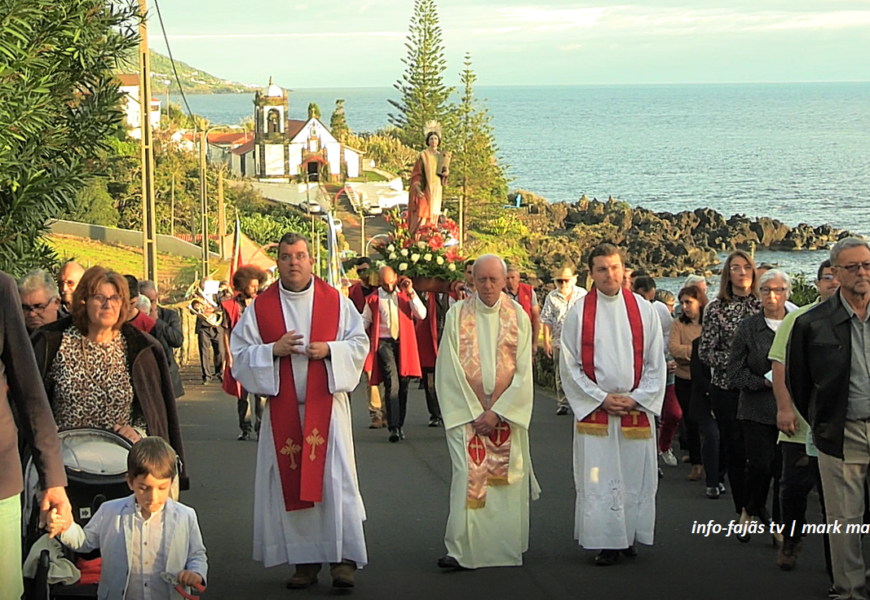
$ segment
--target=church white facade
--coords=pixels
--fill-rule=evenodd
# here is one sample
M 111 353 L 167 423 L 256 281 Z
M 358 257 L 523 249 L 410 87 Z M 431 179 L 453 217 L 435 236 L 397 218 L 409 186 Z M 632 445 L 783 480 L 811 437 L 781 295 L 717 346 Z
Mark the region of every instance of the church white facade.
M 359 177 L 361 173 L 362 153 L 339 142 L 317 117 L 304 121 L 288 119 L 288 92 L 270 82 L 268 89 L 264 92 L 257 91 L 254 100 L 255 135 L 253 140 L 230 151 L 230 166 L 236 176 L 273 181 L 318 181 L 322 180 L 341 181 L 345 179 Z

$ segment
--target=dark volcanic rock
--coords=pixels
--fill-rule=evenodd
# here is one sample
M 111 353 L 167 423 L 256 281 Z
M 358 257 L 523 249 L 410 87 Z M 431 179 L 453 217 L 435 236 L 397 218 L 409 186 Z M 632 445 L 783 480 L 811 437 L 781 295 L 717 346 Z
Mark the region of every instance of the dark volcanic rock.
M 610 198 L 605 203 L 585 196 L 575 203 L 550 203 L 531 194 L 523 194 L 531 199 L 534 222 L 524 221 L 537 236 L 528 242 L 529 253 L 536 266 L 536 275 L 542 281 L 548 282 L 552 271 L 567 264 L 573 265 L 582 278 L 589 251 L 599 243 L 610 242 L 624 249 L 626 261 L 634 268 L 643 268 L 655 276 L 679 276 L 703 270 L 718 263 L 717 253 L 740 249 L 802 250 L 823 248 L 849 234 L 825 224 L 814 228 L 805 224 L 792 228 L 777 220 L 765 217 L 754 219 L 738 214 L 727 219 L 715 210 L 704 208 L 677 213 L 655 212 Z

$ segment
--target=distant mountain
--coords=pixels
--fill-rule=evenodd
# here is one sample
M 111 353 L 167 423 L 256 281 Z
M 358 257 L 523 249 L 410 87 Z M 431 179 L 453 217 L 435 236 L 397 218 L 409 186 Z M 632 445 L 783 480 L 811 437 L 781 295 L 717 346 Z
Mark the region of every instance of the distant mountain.
M 262 86 L 239 83 L 222 79 L 193 67 L 176 59 L 175 66 L 186 94 L 209 94 L 252 93 Z M 150 49 L 150 54 L 152 78 L 152 94 L 157 96 L 166 94 L 167 82 L 171 82 L 170 89 L 170 95 L 179 95 L 179 86 L 169 58 Z M 125 72 L 137 72 L 135 53 L 132 58 L 120 71 Z

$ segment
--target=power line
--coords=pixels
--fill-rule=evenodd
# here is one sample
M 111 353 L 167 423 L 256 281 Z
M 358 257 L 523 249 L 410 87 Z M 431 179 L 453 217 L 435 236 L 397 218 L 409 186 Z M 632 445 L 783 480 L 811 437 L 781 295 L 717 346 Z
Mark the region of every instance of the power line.
M 168 38 L 166 30 L 160 9 L 158 0 L 154 0 L 156 10 L 171 64 L 179 89 L 181 95 L 189 117 L 193 123 L 195 131 L 198 129 L 196 119 L 193 118 L 193 114 L 188 103 L 176 66 Z M 169 106 L 167 106 L 167 111 L 169 110 Z

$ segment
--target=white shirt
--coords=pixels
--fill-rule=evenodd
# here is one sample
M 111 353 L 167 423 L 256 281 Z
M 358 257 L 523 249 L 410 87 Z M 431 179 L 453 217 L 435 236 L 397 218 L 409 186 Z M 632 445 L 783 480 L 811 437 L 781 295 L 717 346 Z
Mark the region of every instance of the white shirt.
M 163 517 L 164 513 L 163 508 L 146 519 L 142 515 L 141 508 L 136 504 L 133 521 L 130 563 L 131 567 L 128 585 L 125 596 L 125 600 L 171 600 L 166 593 L 168 588 L 160 576 L 166 562 L 163 549 L 164 521 Z
M 392 293 L 388 293 L 382 288 L 378 289 L 380 321 L 379 330 L 378 334 L 380 339 L 392 339 L 390 328 L 390 302 L 393 306 L 394 314 L 399 315 L 398 291 L 396 288 Z M 426 319 L 427 311 L 426 307 L 422 302 L 416 292 L 410 303 L 412 313 L 418 319 L 422 320 Z M 373 319 L 370 307 L 367 303 L 362 314 L 365 328 L 368 328 L 371 324 Z

